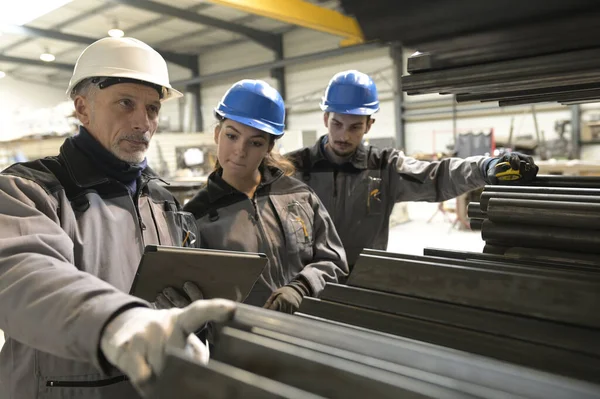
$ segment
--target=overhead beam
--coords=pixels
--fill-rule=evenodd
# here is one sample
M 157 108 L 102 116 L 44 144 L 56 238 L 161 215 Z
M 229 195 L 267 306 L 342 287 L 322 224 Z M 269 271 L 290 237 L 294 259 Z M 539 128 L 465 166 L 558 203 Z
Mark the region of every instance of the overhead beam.
M 368 43 L 359 45 L 344 47 L 326 51 L 287 58 L 260 64 L 253 65 L 242 68 L 224 71 L 206 75 L 197 76 L 184 80 L 172 82 L 173 85 L 182 86 L 235 77 L 242 75 L 294 65 L 301 64 L 324 59 L 325 58 L 332 57 L 378 49 L 386 48 L 388 46 L 378 43 Z
M 75 66 L 71 64 L 62 63 L 58 62 L 46 62 L 39 60 L 32 59 L 19 57 L 15 57 L 3 55 L 0 54 L 0 62 L 5 62 L 18 64 L 35 66 L 40 67 L 44 67 L 56 69 L 60 69 L 72 72 Z
M 34 27 L 11 25 L 1 25 L 0 30 L 6 33 L 31 37 L 36 38 L 48 38 L 56 40 L 83 44 L 88 46 L 98 40 L 98 39 L 85 36 L 70 34 L 55 30 L 35 28 Z M 166 60 L 190 69 L 197 56 L 190 54 L 181 54 L 157 49 L 163 56 Z
M 121 4 L 167 16 L 169 16 L 183 20 L 216 28 L 235 33 L 245 36 L 274 51 L 277 49 L 277 35 L 241 25 L 234 24 L 230 22 L 199 14 L 198 13 L 149 0 L 107 0 L 110 2 Z
M 252 14 L 261 16 L 291 24 L 339 36 L 345 39 L 341 44 L 348 45 L 363 43 L 365 41 L 363 33 L 356 19 L 343 14 L 335 10 L 329 9 L 301 0 L 205 0 L 212 3 L 240 10 Z
M 52 25 L 52 29 L 60 29 L 70 25 L 86 19 L 99 13 L 107 11 L 117 6 L 116 4 L 103 4 L 76 16 L 53 26 Z M 1 52 L 5 53 L 28 43 L 33 39 L 29 37 L 22 40 L 18 41 L 0 49 L 0 53 Z

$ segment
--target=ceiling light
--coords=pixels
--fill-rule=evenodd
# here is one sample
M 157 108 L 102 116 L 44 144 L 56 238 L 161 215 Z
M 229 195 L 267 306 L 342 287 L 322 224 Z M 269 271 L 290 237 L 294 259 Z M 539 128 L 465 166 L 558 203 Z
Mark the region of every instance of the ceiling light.
M 124 31 L 120 29 L 116 28 L 115 28 L 108 30 L 108 35 L 115 38 L 119 38 L 124 36 Z
M 11 2 L 10 6 L 3 6 L 0 15 L 0 24 L 18 25 L 22 25 L 32 21 L 59 8 L 72 1 L 73 0 L 20 0 L 17 2 Z
M 47 50 L 46 52 L 41 54 L 39 59 L 45 62 L 52 62 L 55 60 L 55 56 L 49 52 Z
M 6 73 L 2 71 L 0 71 L 0 78 L 4 78 L 6 75 Z

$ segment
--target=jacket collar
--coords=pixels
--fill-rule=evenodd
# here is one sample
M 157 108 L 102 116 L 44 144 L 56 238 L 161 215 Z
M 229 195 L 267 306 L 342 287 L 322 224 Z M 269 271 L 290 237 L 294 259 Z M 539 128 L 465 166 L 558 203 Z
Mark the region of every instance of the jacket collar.
M 245 197 L 245 195 L 225 181 L 222 177 L 222 169 L 212 172 L 209 176 L 207 182 L 207 188 L 209 200 L 212 204 L 224 197 L 232 195 L 241 195 Z M 262 168 L 261 173 L 262 179 L 256 191 L 256 194 L 260 192 L 262 188 L 269 186 L 279 179 L 283 176 L 283 171 L 276 168 Z
M 73 179 L 76 185 L 80 187 L 90 187 L 102 184 L 108 182 L 109 178 L 101 171 L 78 149 L 74 145 L 71 140 L 67 139 L 60 148 L 60 157 L 63 161 L 70 175 Z M 142 172 L 141 176 L 143 181 L 147 181 L 153 179 L 159 179 L 159 177 L 150 167 L 146 167 Z
M 335 164 L 330 160 L 325 152 L 324 147 L 328 139 L 327 134 L 318 139 L 314 146 L 310 148 L 310 159 L 311 167 L 320 162 L 324 162 L 334 166 L 343 166 Z M 368 149 L 361 143 L 355 152 L 346 163 L 351 165 L 357 169 L 362 170 L 368 169 Z

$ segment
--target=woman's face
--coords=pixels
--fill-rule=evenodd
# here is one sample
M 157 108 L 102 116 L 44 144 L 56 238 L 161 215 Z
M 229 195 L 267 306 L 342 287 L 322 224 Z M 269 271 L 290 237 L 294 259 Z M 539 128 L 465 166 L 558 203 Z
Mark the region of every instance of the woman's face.
M 220 164 L 223 170 L 226 175 L 238 178 L 250 177 L 257 171 L 261 163 L 265 157 L 271 150 L 273 145 L 270 142 L 268 134 L 257 129 L 237 122 L 232 120 L 227 119 L 215 128 L 214 136 L 215 142 L 218 147 L 217 156 Z

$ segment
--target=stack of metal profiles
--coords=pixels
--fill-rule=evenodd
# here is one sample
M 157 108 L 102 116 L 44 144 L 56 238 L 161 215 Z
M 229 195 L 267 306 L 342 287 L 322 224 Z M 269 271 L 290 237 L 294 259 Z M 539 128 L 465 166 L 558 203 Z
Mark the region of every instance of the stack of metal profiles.
M 600 257 L 600 177 L 541 176 L 528 186 L 509 186 L 497 185 L 485 187 L 478 203 L 470 203 L 467 211 L 472 229 L 480 229 L 486 244 L 484 252 L 497 254 L 538 253 L 538 257 L 560 252 L 561 256 L 554 254 L 555 258 L 597 261 Z
M 319 299 L 305 298 L 298 314 L 344 323 L 482 356 L 512 364 L 515 369 L 525 367 L 591 383 L 600 384 L 600 317 L 600 259 L 596 258 L 596 264 L 569 262 L 553 262 L 530 259 L 512 259 L 498 255 L 427 249 L 424 256 L 387 253 L 383 251 L 366 250 L 362 253 L 346 285 L 328 284 Z M 600 395 L 600 385 L 596 386 L 594 391 Z
M 326 320 L 307 315 L 293 316 L 241 305 L 232 320 L 218 329 L 212 358 L 206 366 L 193 362 L 184 352 L 172 352 L 168 357 L 158 384 L 157 397 L 199 398 L 395 398 L 600 398 L 600 385 L 520 366 L 426 342 L 338 323 L 335 317 Z M 539 354 L 526 352 L 529 348 L 525 342 L 519 347 L 501 347 L 502 342 L 490 335 L 488 344 L 483 334 L 478 336 L 479 344 L 501 351 L 524 351 L 519 354 L 525 358 Z M 570 365 L 579 371 L 588 371 L 589 361 L 582 353 L 565 357 L 563 369 Z M 585 340 L 579 345 L 594 344 L 590 334 L 578 333 Z M 439 336 L 449 333 L 444 325 L 433 325 Z M 559 330 L 554 335 L 566 334 L 572 332 Z M 586 365 L 578 364 L 584 358 Z
M 346 13 L 356 17 L 368 41 L 401 42 L 405 47 L 417 49 L 421 53 L 409 58 L 407 68 L 409 75 L 402 77 L 402 89 L 410 94 L 436 93 L 455 94 L 457 101 L 499 101 L 500 106 L 553 101 L 565 104 L 600 101 L 600 26 L 597 22 L 600 16 L 600 2 L 592 0 L 549 0 L 542 3 L 513 0 L 484 1 L 472 0 L 428 0 L 399 4 L 392 0 L 340 0 Z

